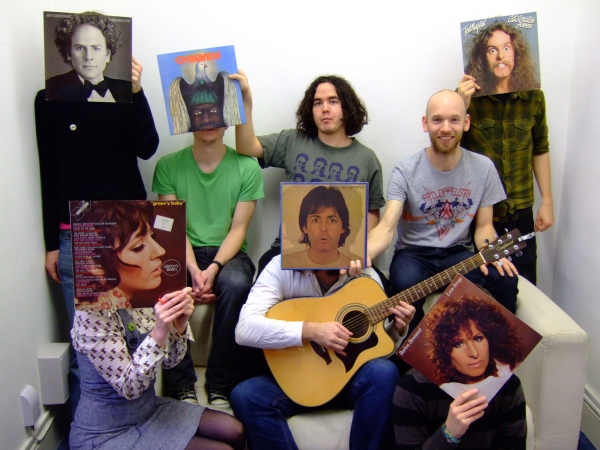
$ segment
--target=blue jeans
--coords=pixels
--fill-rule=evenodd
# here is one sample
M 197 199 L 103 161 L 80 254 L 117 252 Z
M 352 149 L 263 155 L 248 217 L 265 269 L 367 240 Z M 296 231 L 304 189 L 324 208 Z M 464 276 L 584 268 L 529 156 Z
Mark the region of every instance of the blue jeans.
M 252 284 L 255 267 L 252 261 L 244 252 L 240 251 L 236 256 L 226 263 L 215 279 L 213 290 L 217 297 L 215 304 L 215 313 L 213 323 L 212 345 L 208 360 L 206 372 L 206 381 L 209 386 L 223 390 L 227 392 L 240 380 L 244 358 L 241 353 L 245 350 L 235 342 L 235 330 L 241 309 L 247 299 Z M 173 390 L 193 385 L 196 381 L 196 376 L 189 348 L 186 355 L 178 365 L 171 369 L 163 371 L 164 387 Z M 201 270 L 206 269 L 213 261 L 218 251 L 219 247 L 195 247 L 194 251 L 197 263 Z
M 380 358 L 369 361 L 361 368 L 339 394 L 329 402 L 318 408 L 354 409 L 354 413 L 350 435 L 350 449 L 356 450 L 379 449 L 388 449 L 392 447 L 393 438 L 392 425 L 392 397 L 398 378 L 398 372 L 394 364 L 388 360 Z M 230 402 L 235 415 L 244 425 L 251 449 L 263 450 L 298 449 L 285 418 L 316 409 L 299 405 L 290 400 L 280 388 L 271 375 L 263 375 L 245 381 L 237 385 L 231 394 Z
M 61 283 L 70 329 L 73 327 L 74 315 L 75 308 L 74 301 L 74 284 L 73 269 L 72 250 L 71 231 L 67 230 L 61 230 L 59 237 L 59 247 L 58 272 Z M 69 370 L 69 383 L 72 408 L 72 413 L 74 416 L 80 397 L 80 376 L 78 364 L 74 349 Z

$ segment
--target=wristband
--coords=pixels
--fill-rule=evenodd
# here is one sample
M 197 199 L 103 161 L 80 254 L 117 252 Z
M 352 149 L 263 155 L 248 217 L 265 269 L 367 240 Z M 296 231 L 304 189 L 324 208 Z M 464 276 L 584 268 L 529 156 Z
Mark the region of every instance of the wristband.
M 447 427 L 445 423 L 442 426 L 442 431 L 446 439 L 449 443 L 453 445 L 457 445 L 462 440 L 459 438 L 455 437 Z
M 216 260 L 213 260 L 211 264 L 214 264 L 218 266 L 219 270 L 219 273 L 223 268 L 223 264 L 220 262 Z

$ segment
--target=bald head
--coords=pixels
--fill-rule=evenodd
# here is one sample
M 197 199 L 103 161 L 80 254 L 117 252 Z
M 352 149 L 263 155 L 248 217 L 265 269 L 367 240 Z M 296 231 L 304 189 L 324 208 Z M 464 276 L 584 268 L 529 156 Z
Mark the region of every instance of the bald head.
M 460 95 L 454 91 L 448 89 L 444 89 L 433 94 L 430 98 L 427 103 L 426 112 L 426 117 L 429 118 L 432 110 L 442 105 L 446 105 L 458 108 L 463 118 L 466 116 L 466 109 L 464 103 L 464 101 Z
M 461 96 L 455 92 L 450 90 L 443 90 L 434 94 L 427 103 L 426 114 L 422 119 L 423 130 L 429 133 L 432 145 L 431 150 L 444 155 L 454 154 L 459 147 L 463 133 L 469 129 L 470 124 L 470 120 L 469 116 L 466 112 L 465 104 Z

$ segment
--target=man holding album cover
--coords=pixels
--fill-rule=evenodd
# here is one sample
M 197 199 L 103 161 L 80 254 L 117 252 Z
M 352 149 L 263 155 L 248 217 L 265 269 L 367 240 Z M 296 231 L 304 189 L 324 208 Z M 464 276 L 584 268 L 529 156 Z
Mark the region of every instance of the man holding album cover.
M 46 269 L 53 280 L 61 283 L 70 328 L 74 320 L 74 285 L 69 203 L 71 199 L 102 200 L 146 200 L 146 193 L 138 165 L 138 158 L 146 160 L 152 157 L 158 146 L 159 140 L 149 105 L 141 86 L 142 65 L 132 57 L 132 103 L 103 103 L 46 101 L 45 90 L 38 91 L 35 100 L 36 131 L 40 166 L 44 234 L 46 250 Z M 80 391 L 80 378 L 77 360 L 71 362 L 69 377 L 70 395 L 73 415 L 77 407 Z
M 487 239 L 494 240 L 495 232 L 492 222 L 493 205 L 506 198 L 497 173 L 492 163 L 487 157 L 466 151 L 460 147 L 460 139 L 470 124 L 462 98 L 454 91 L 444 90 L 433 95 L 427 105 L 426 114 L 422 119 L 423 130 L 429 134 L 431 145 L 395 166 L 389 181 L 386 206 L 381 223 L 368 234 L 368 255 L 372 259 L 388 248 L 397 229 L 398 239 L 390 269 L 390 281 L 393 294 L 407 289 L 473 256 L 473 247 L 470 226 L 474 222 L 474 241 L 480 249 Z M 517 285 L 517 271 L 512 263 L 503 258 L 490 269 L 485 265 L 466 274 L 467 279 L 487 289 L 507 309 L 514 313 L 516 307 Z M 423 318 L 422 300 L 416 303 L 417 312 L 413 327 Z
M 186 262 L 193 289 L 192 294 L 196 302 L 205 303 L 215 301 L 215 311 L 212 337 L 213 341 L 206 368 L 206 385 L 209 404 L 227 406 L 230 391 L 242 377 L 243 361 L 246 354 L 236 343 L 234 334 L 240 311 L 246 300 L 252 284 L 255 266 L 246 253 L 246 233 L 256 207 L 256 201 L 264 196 L 261 170 L 255 159 L 238 154 L 234 149 L 224 145 L 223 138 L 226 128 L 195 131 L 193 145 L 182 150 L 162 157 L 158 162 L 155 170 L 152 189 L 159 195 L 160 200 L 186 200 L 187 216 L 187 251 Z M 179 365 L 164 374 L 165 387 L 176 392 L 176 396 L 183 400 L 197 402 L 194 387 L 196 376 L 190 350 Z
M 391 448 L 392 428 L 392 397 L 398 377 L 398 372 L 394 364 L 386 358 L 374 358 L 362 365 L 343 389 L 322 407 L 308 407 L 299 404 L 290 399 L 277 383 L 271 373 L 251 378 L 237 385 L 231 396 L 231 405 L 236 416 L 244 425 L 251 449 L 287 449 L 298 448 L 285 418 L 322 408 L 354 409 L 349 441 L 351 449 L 369 449 L 374 450 Z M 378 275 L 370 267 L 361 272 L 361 261 L 352 261 L 348 273 L 341 274 L 339 270 L 284 270 L 281 266 L 281 255 L 276 255 L 258 278 L 240 314 L 239 322 L 236 328 L 236 339 L 240 344 L 266 349 L 292 349 L 309 342 L 344 356 L 354 350 L 348 347 L 352 333 L 339 322 L 320 322 L 280 320 L 266 317 L 266 313 L 272 306 L 289 299 L 308 297 L 320 297 L 325 301 L 328 296 L 334 295 L 356 276 L 368 276 L 381 285 Z M 389 310 L 390 317 L 383 324 L 385 330 L 394 343 L 396 350 L 407 335 L 407 326 L 414 316 L 415 308 L 403 301 Z
M 382 170 L 381 165 L 375 153 L 351 136 L 360 132 L 368 120 L 367 110 L 348 81 L 339 76 L 327 75 L 316 78 L 307 89 L 296 113 L 297 121 L 297 128 L 269 135 L 256 137 L 252 119 L 252 96 L 246 75 L 241 71 L 229 76 L 240 82 L 246 115 L 246 124 L 236 126 L 236 146 L 239 153 L 261 159 L 263 167 L 279 167 L 285 169 L 288 181 L 295 181 L 297 175 L 302 175 L 303 180 L 312 182 L 341 181 L 345 170 L 352 181 L 369 182 L 368 219 L 369 230 L 379 221 L 379 210 L 385 203 L 383 195 Z M 270 248 L 259 260 L 259 274 L 272 258 L 281 253 L 281 243 L 278 236 Z M 309 169 L 311 176 L 306 175 Z
M 551 227 L 554 221 L 548 136 L 548 128 L 546 122 L 544 93 L 538 88 L 539 84 L 527 41 L 519 30 L 504 22 L 494 22 L 476 36 L 473 43 L 466 72 L 459 82 L 457 91 L 463 98 L 471 119 L 471 128 L 463 134 L 461 144 L 464 148 L 487 156 L 492 159 L 500 176 L 508 198 L 494 206 L 493 223 L 498 235 L 504 234 L 504 230 L 517 228 L 524 235 L 533 231 L 542 232 Z M 536 284 L 536 241 L 534 236 L 521 257 L 513 261 L 519 273 L 530 281 Z M 534 219 L 533 211 L 534 197 L 533 179 L 534 175 L 542 198 L 542 203 Z

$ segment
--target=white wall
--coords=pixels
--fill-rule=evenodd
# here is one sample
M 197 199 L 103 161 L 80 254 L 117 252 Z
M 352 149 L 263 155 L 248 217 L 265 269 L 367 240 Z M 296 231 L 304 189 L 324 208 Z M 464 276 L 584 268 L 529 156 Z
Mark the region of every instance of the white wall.
M 598 84 L 598 74 L 600 70 L 600 61 L 591 55 L 590 50 L 600 37 L 597 20 L 600 15 L 600 4 L 593 0 L 587 0 L 582 2 L 572 29 L 580 30 L 573 45 L 573 65 L 569 99 L 561 105 L 568 111 L 567 151 L 564 166 L 564 181 L 562 185 L 562 202 L 557 227 L 560 237 L 557 241 L 556 254 L 553 271 L 554 279 L 553 299 L 590 334 L 590 349 L 588 374 L 586 388 L 591 396 L 596 399 L 596 405 L 600 408 L 600 326 L 600 307 L 597 300 L 600 289 L 600 280 L 598 276 L 600 247 L 596 226 L 600 221 L 600 210 L 595 203 L 595 194 L 600 185 L 600 159 L 598 155 L 597 135 L 600 124 L 600 88 Z
M 79 11 L 98 8 L 110 14 L 134 17 L 134 53 L 145 66 L 143 81 L 162 141 L 156 156 L 140 164 L 148 189 L 157 158 L 191 143 L 190 135 L 170 137 L 160 87 L 156 55 L 173 51 L 235 44 L 239 65 L 249 75 L 254 95 L 256 133 L 268 133 L 294 126 L 294 112 L 303 93 L 312 78 L 323 73 L 341 74 L 350 80 L 369 109 L 371 121 L 358 138 L 376 151 L 383 165 L 385 186 L 394 164 L 429 143 L 419 123 L 428 97 L 441 88 L 454 88 L 462 73 L 459 25 L 461 21 L 520 12 L 537 11 L 540 24 L 542 83 L 547 98 L 555 197 L 558 225 L 540 237 L 539 286 L 551 296 L 554 282 L 557 300 L 572 298 L 580 277 L 559 268 L 568 264 L 570 268 L 581 266 L 575 251 L 560 246 L 561 261 L 554 266 L 557 231 L 564 227 L 572 234 L 584 235 L 592 221 L 584 219 L 595 209 L 578 207 L 583 201 L 572 183 L 564 192 L 569 202 L 561 209 L 563 166 L 578 184 L 590 180 L 595 167 L 583 158 L 570 158 L 564 166 L 567 141 L 571 152 L 584 152 L 593 132 L 580 132 L 587 115 L 584 108 L 575 108 L 577 99 L 594 110 L 598 92 L 589 92 L 597 62 L 576 50 L 586 48 L 588 30 L 575 27 L 576 22 L 586 18 L 592 33 L 599 34 L 590 14 L 580 8 L 596 7 L 593 0 L 577 0 L 570 2 L 508 1 L 491 6 L 479 0 L 454 3 L 439 1 L 402 3 L 389 1 L 352 2 L 346 0 L 287 2 L 265 0 L 220 2 L 105 0 L 99 5 L 92 2 L 26 0 L 19 2 L 5 2 L 0 6 L 2 31 L 0 46 L 2 85 L 0 180 L 5 195 L 0 201 L 2 211 L 0 281 L 4 294 L 0 323 L 6 337 L 0 353 L 2 380 L 0 387 L 1 420 L 0 431 L 4 448 L 18 448 L 26 437 L 19 414 L 18 394 L 27 382 L 38 388 L 36 356 L 39 345 L 59 337 L 60 295 L 52 298 L 45 272 L 33 106 L 34 93 L 43 87 L 42 11 Z M 256 262 L 278 231 L 278 182 L 284 178 L 281 170 L 264 170 L 267 198 L 259 203 L 257 215 L 249 234 L 249 252 Z M 575 316 L 591 332 L 593 309 Z M 384 270 L 392 257 L 389 251 L 377 261 Z M 572 108 L 565 107 L 573 88 Z M 576 271 L 582 276 L 592 261 Z M 229 131 L 226 140 L 233 145 L 233 130 Z M 578 301 L 583 304 L 590 296 L 580 296 Z M 559 281 L 572 289 L 561 289 Z M 589 84 L 580 83 L 587 75 Z

